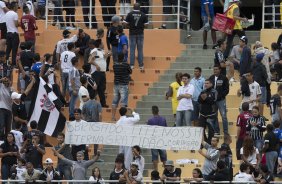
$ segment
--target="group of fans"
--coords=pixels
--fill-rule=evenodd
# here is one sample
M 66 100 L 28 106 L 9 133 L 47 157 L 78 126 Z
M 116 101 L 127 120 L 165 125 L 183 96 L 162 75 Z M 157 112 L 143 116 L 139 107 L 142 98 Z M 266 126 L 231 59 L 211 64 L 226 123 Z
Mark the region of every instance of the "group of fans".
M 144 71 L 143 52 L 144 26 L 149 23 L 147 16 L 141 11 L 138 3 L 134 4 L 134 11 L 128 13 L 124 21 L 129 27 L 129 42 L 123 30 L 119 16 L 113 16 L 106 36 L 108 52 L 104 50 L 104 29 L 97 29 L 97 38 L 93 39 L 80 28 L 72 37 L 70 31 L 64 30 L 62 40 L 58 41 L 53 54 L 46 53 L 43 58 L 36 52 L 35 41 L 35 31 L 37 26 L 28 6 L 23 7 L 25 15 L 18 24 L 17 3 L 13 2 L 6 6 L 4 2 L 0 0 L 0 27 L 1 31 L 0 72 L 0 139 L 5 142 L 0 146 L 1 170 L 2 179 L 17 179 L 32 182 L 39 179 L 48 181 L 65 179 L 86 180 L 86 170 L 96 161 L 103 161 L 99 158 L 102 147 L 94 144 L 94 155 L 92 159 L 88 153 L 89 145 L 70 145 L 64 144 L 65 135 L 61 132 L 57 136 L 58 144 L 53 148 L 53 152 L 58 158 L 57 169 L 55 169 L 53 160 L 49 158 L 43 161 L 43 156 L 47 145 L 46 136 L 39 130 L 35 121 L 30 122 L 30 131 L 27 126 L 31 112 L 32 101 L 39 84 L 40 76 L 52 89 L 64 106 L 69 107 L 69 121 L 99 122 L 103 121 L 102 108 L 108 108 L 105 95 L 106 85 L 106 73 L 109 69 L 111 55 L 113 59 L 114 83 L 114 98 L 112 102 L 112 120 L 116 121 L 116 112 L 119 102 L 122 106 L 119 110 L 120 118 L 116 124 L 132 126 L 140 120 L 139 114 L 127 108 L 128 100 L 128 84 L 131 79 L 130 75 L 134 69 L 135 49 L 137 44 L 139 69 Z M 229 82 L 234 80 L 234 70 L 239 70 L 241 87 L 238 91 L 238 96 L 243 96 L 237 122 L 236 155 L 238 160 L 242 160 L 239 173 L 234 176 L 235 181 L 254 181 L 265 183 L 272 181 L 275 174 L 279 176 L 282 170 L 282 151 L 279 146 L 282 138 L 281 122 L 282 118 L 281 104 L 282 86 L 278 86 L 277 94 L 271 94 L 270 89 L 271 80 L 281 80 L 281 64 L 280 60 L 281 36 L 276 43 L 272 43 L 272 51 L 264 48 L 261 42 L 256 41 L 253 58 L 247 36 L 241 35 L 239 44 L 229 48 L 234 36 L 226 41 L 222 39 L 218 40 L 214 45 L 216 49 L 213 70 L 214 74 L 207 79 L 202 76 L 202 68 L 195 67 L 193 79 L 189 74 L 176 73 L 176 82 L 171 84 L 165 98 L 172 98 L 173 113 L 176 118 L 176 126 L 190 126 L 197 124 L 207 129 L 208 133 L 203 135 L 202 147 L 199 152 L 205 159 L 202 169 L 193 169 L 193 178 L 184 178 L 186 182 L 194 181 L 199 182 L 205 180 L 224 181 L 233 179 L 231 144 L 232 140 L 228 132 L 228 126 L 226 98 L 229 93 Z M 139 146 L 129 147 L 120 145 L 119 154 L 115 160 L 114 170 L 110 176 L 110 180 L 117 180 L 121 183 L 140 183 L 143 177 L 145 162 Z M 174 167 L 173 161 L 167 159 L 166 150 L 151 150 L 154 170 L 151 174 L 151 179 L 156 180 L 181 181 L 181 169 Z M 147 121 L 149 126 L 167 126 L 165 118 L 161 117 L 157 106 L 152 106 L 153 117 Z M 224 137 L 224 143 L 218 148 L 218 137 L 220 133 L 218 117 L 218 110 L 222 117 Z M 99 168 L 95 167 L 89 179 L 104 183 Z M 267 119 L 263 116 L 265 104 L 270 107 L 272 123 L 266 124 Z M 19 71 L 17 90 L 12 88 L 13 76 L 14 71 Z M 162 176 L 157 172 L 159 156 L 165 167 Z M 25 41 L 20 44 L 18 30 L 20 24 L 24 32 Z M 130 47 L 130 64 L 128 64 L 128 51 Z M 76 104 L 79 99 L 80 105 L 76 109 Z M 83 57 L 82 70 L 80 65 Z M 99 96 L 100 103 L 95 99 Z M 231 11 L 236 12 L 236 6 Z M 10 60 L 10 51 L 13 55 Z

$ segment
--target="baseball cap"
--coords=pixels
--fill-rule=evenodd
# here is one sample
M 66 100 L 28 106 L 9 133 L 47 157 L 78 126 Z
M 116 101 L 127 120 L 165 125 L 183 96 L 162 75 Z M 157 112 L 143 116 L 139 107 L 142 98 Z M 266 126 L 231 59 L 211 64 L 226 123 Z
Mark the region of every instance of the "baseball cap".
M 78 113 L 81 114 L 82 113 L 81 109 L 77 108 L 75 108 L 74 111 L 74 113 Z
M 21 94 L 17 93 L 18 92 L 14 92 L 11 94 L 11 98 L 12 100 L 19 99 L 21 98 Z
M 247 45 L 248 41 L 248 38 L 246 36 L 242 36 L 241 38 L 240 36 L 240 40 L 246 43 Z
M 228 150 L 228 146 L 226 144 L 222 144 L 220 148 L 218 149 L 221 151 L 225 150 L 226 152 Z
M 66 30 L 63 31 L 63 36 L 67 36 L 72 33 L 70 31 L 66 29 Z
M 260 53 L 256 55 L 256 60 L 259 61 L 260 61 L 264 58 L 265 54 L 264 53 Z
M 46 164 L 52 164 L 53 162 L 53 160 L 51 158 L 47 158 L 45 161 Z
M 168 160 L 165 162 L 165 166 L 174 166 L 174 162 L 172 160 Z
M 116 15 L 115 15 L 111 18 L 111 22 L 116 23 L 120 22 L 120 17 Z

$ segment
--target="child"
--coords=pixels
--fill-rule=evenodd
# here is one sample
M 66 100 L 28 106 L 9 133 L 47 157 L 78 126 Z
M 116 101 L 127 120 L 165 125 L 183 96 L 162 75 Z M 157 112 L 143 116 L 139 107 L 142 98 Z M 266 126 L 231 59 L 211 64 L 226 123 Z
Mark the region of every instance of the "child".
M 15 138 L 15 144 L 18 146 L 19 150 L 20 150 L 23 144 L 23 133 L 21 131 L 22 124 L 17 122 L 16 124 L 15 122 L 15 130 L 11 130 L 11 133 L 13 133 Z M 28 129 L 25 130 L 28 131 Z
M 92 176 L 90 176 L 89 181 L 95 181 L 95 183 L 100 184 L 104 184 L 105 183 L 103 178 L 101 176 L 100 169 L 97 167 L 96 167 L 92 169 Z
M 247 125 L 246 129 L 251 138 L 253 139 L 255 143 L 255 147 L 258 148 L 259 152 L 263 151 L 262 150 L 263 145 L 264 143 L 263 134 L 264 130 L 265 132 L 266 126 L 265 120 L 263 116 L 260 116 L 259 112 L 259 108 L 258 106 L 254 106 L 252 109 L 252 113 L 253 117 L 250 117 L 248 121 L 247 120 Z
M 74 110 L 76 103 L 76 102 L 78 98 L 78 92 L 81 85 L 80 80 L 80 74 L 78 68 L 78 59 L 79 58 L 75 57 L 71 60 L 73 67 L 69 75 L 69 84 L 70 102 L 69 107 L 70 117 L 70 121 L 74 120 Z
M 248 102 L 244 102 L 242 105 L 242 113 L 239 114 L 237 118 L 237 125 L 236 123 L 237 129 L 237 133 L 236 150 L 236 154 L 237 160 L 241 160 L 240 150 L 243 144 L 244 139 L 246 136 L 246 128 L 248 119 L 253 115 L 250 113 L 249 112 L 249 104 Z
M 23 172 L 26 171 L 26 166 L 25 168 L 26 161 L 24 160 L 25 159 L 19 158 L 17 163 L 19 164 L 13 166 L 11 169 L 11 179 L 21 180 L 25 180 L 24 179 L 22 175 Z
M 270 113 L 272 117 L 272 122 L 273 122 L 277 121 L 282 120 L 282 115 L 281 102 L 282 90 L 282 86 L 281 84 L 278 86 L 277 93 L 271 97 L 270 102 Z

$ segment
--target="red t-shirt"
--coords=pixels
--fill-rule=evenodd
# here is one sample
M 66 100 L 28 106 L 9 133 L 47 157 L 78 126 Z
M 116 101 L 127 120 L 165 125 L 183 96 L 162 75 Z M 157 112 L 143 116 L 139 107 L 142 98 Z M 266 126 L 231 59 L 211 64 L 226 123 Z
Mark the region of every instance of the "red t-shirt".
M 31 15 L 24 15 L 21 19 L 21 28 L 22 28 L 24 32 L 24 36 L 25 40 L 26 41 L 30 40 L 35 41 L 36 37 L 35 34 L 35 30 L 37 29 L 35 17 Z
M 241 113 L 239 116 L 238 114 L 237 122 L 236 126 L 241 127 L 240 133 L 238 138 L 240 139 L 244 139 L 246 135 L 246 128 L 248 119 L 252 116 L 252 114 L 248 112 L 245 112 Z

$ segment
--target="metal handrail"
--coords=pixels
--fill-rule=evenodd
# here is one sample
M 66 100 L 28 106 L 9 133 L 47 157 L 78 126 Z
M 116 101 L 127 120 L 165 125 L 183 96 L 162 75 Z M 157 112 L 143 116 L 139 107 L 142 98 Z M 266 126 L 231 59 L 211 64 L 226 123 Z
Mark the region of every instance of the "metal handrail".
M 276 13 L 275 10 L 275 7 L 279 7 L 280 9 L 280 5 L 276 5 L 272 4 L 273 5 L 267 5 L 265 4 L 265 0 L 263 0 L 262 5 L 262 27 L 264 30 L 265 26 L 264 24 L 270 22 L 281 22 L 281 20 L 275 20 L 275 16 L 278 15 L 282 14 L 281 13 L 280 11 L 280 13 Z M 274 11 L 271 12 L 273 13 L 266 13 L 266 8 L 272 8 L 273 11 L 274 9 Z M 267 17 L 265 16 L 272 16 L 272 18 L 270 20 L 265 18 Z
M 177 16 L 177 20 L 169 21 L 164 21 L 167 23 L 177 23 L 177 29 L 181 28 L 180 27 L 180 10 L 182 9 L 187 11 L 187 17 L 190 22 L 190 0 L 187 0 L 188 4 L 187 7 L 181 6 L 180 4 L 180 0 L 178 0 L 178 6 L 164 6 L 160 5 L 148 6 L 143 6 L 141 7 L 157 8 L 170 7 L 177 8 L 177 12 L 176 13 L 168 14 L 158 13 L 156 14 L 150 13 L 146 15 L 154 17 L 155 16 Z M 62 9 L 62 7 L 59 7 L 49 6 L 49 1 L 51 0 L 46 0 L 45 13 L 45 27 L 47 30 L 49 24 L 52 22 L 52 18 L 56 16 L 64 16 L 62 15 L 49 15 L 48 13 L 50 8 L 55 9 Z M 92 22 L 92 20 L 93 19 L 89 18 L 89 22 L 78 21 L 72 22 L 61 22 L 64 23 L 87 23 L 89 24 L 89 28 L 91 29 L 92 23 L 100 23 L 101 21 Z M 78 6 L 82 8 L 86 8 L 93 9 L 90 7 L 93 7 L 92 2 L 91 0 L 89 6 Z M 149 24 L 154 23 L 165 22 L 163 21 L 155 20 L 151 20 Z M 81 16 L 86 16 L 83 14 L 78 14 L 74 15 L 67 15 L 70 16 L 76 16 L 74 17 Z M 94 14 L 98 16 L 98 15 L 107 16 L 113 16 L 115 15 L 109 14 L 106 15 L 102 14 Z M 87 16 L 92 17 L 92 11 L 89 11 L 89 15 L 88 13 Z M 107 6 L 107 8 L 116 8 L 116 6 Z M 72 7 L 67 7 L 70 8 L 77 8 L 77 6 L 70 6 Z M 102 8 L 102 6 L 95 6 L 95 8 Z M 128 6 L 132 8 L 134 6 Z M 103 22 L 106 23 L 111 23 L 109 22 Z

